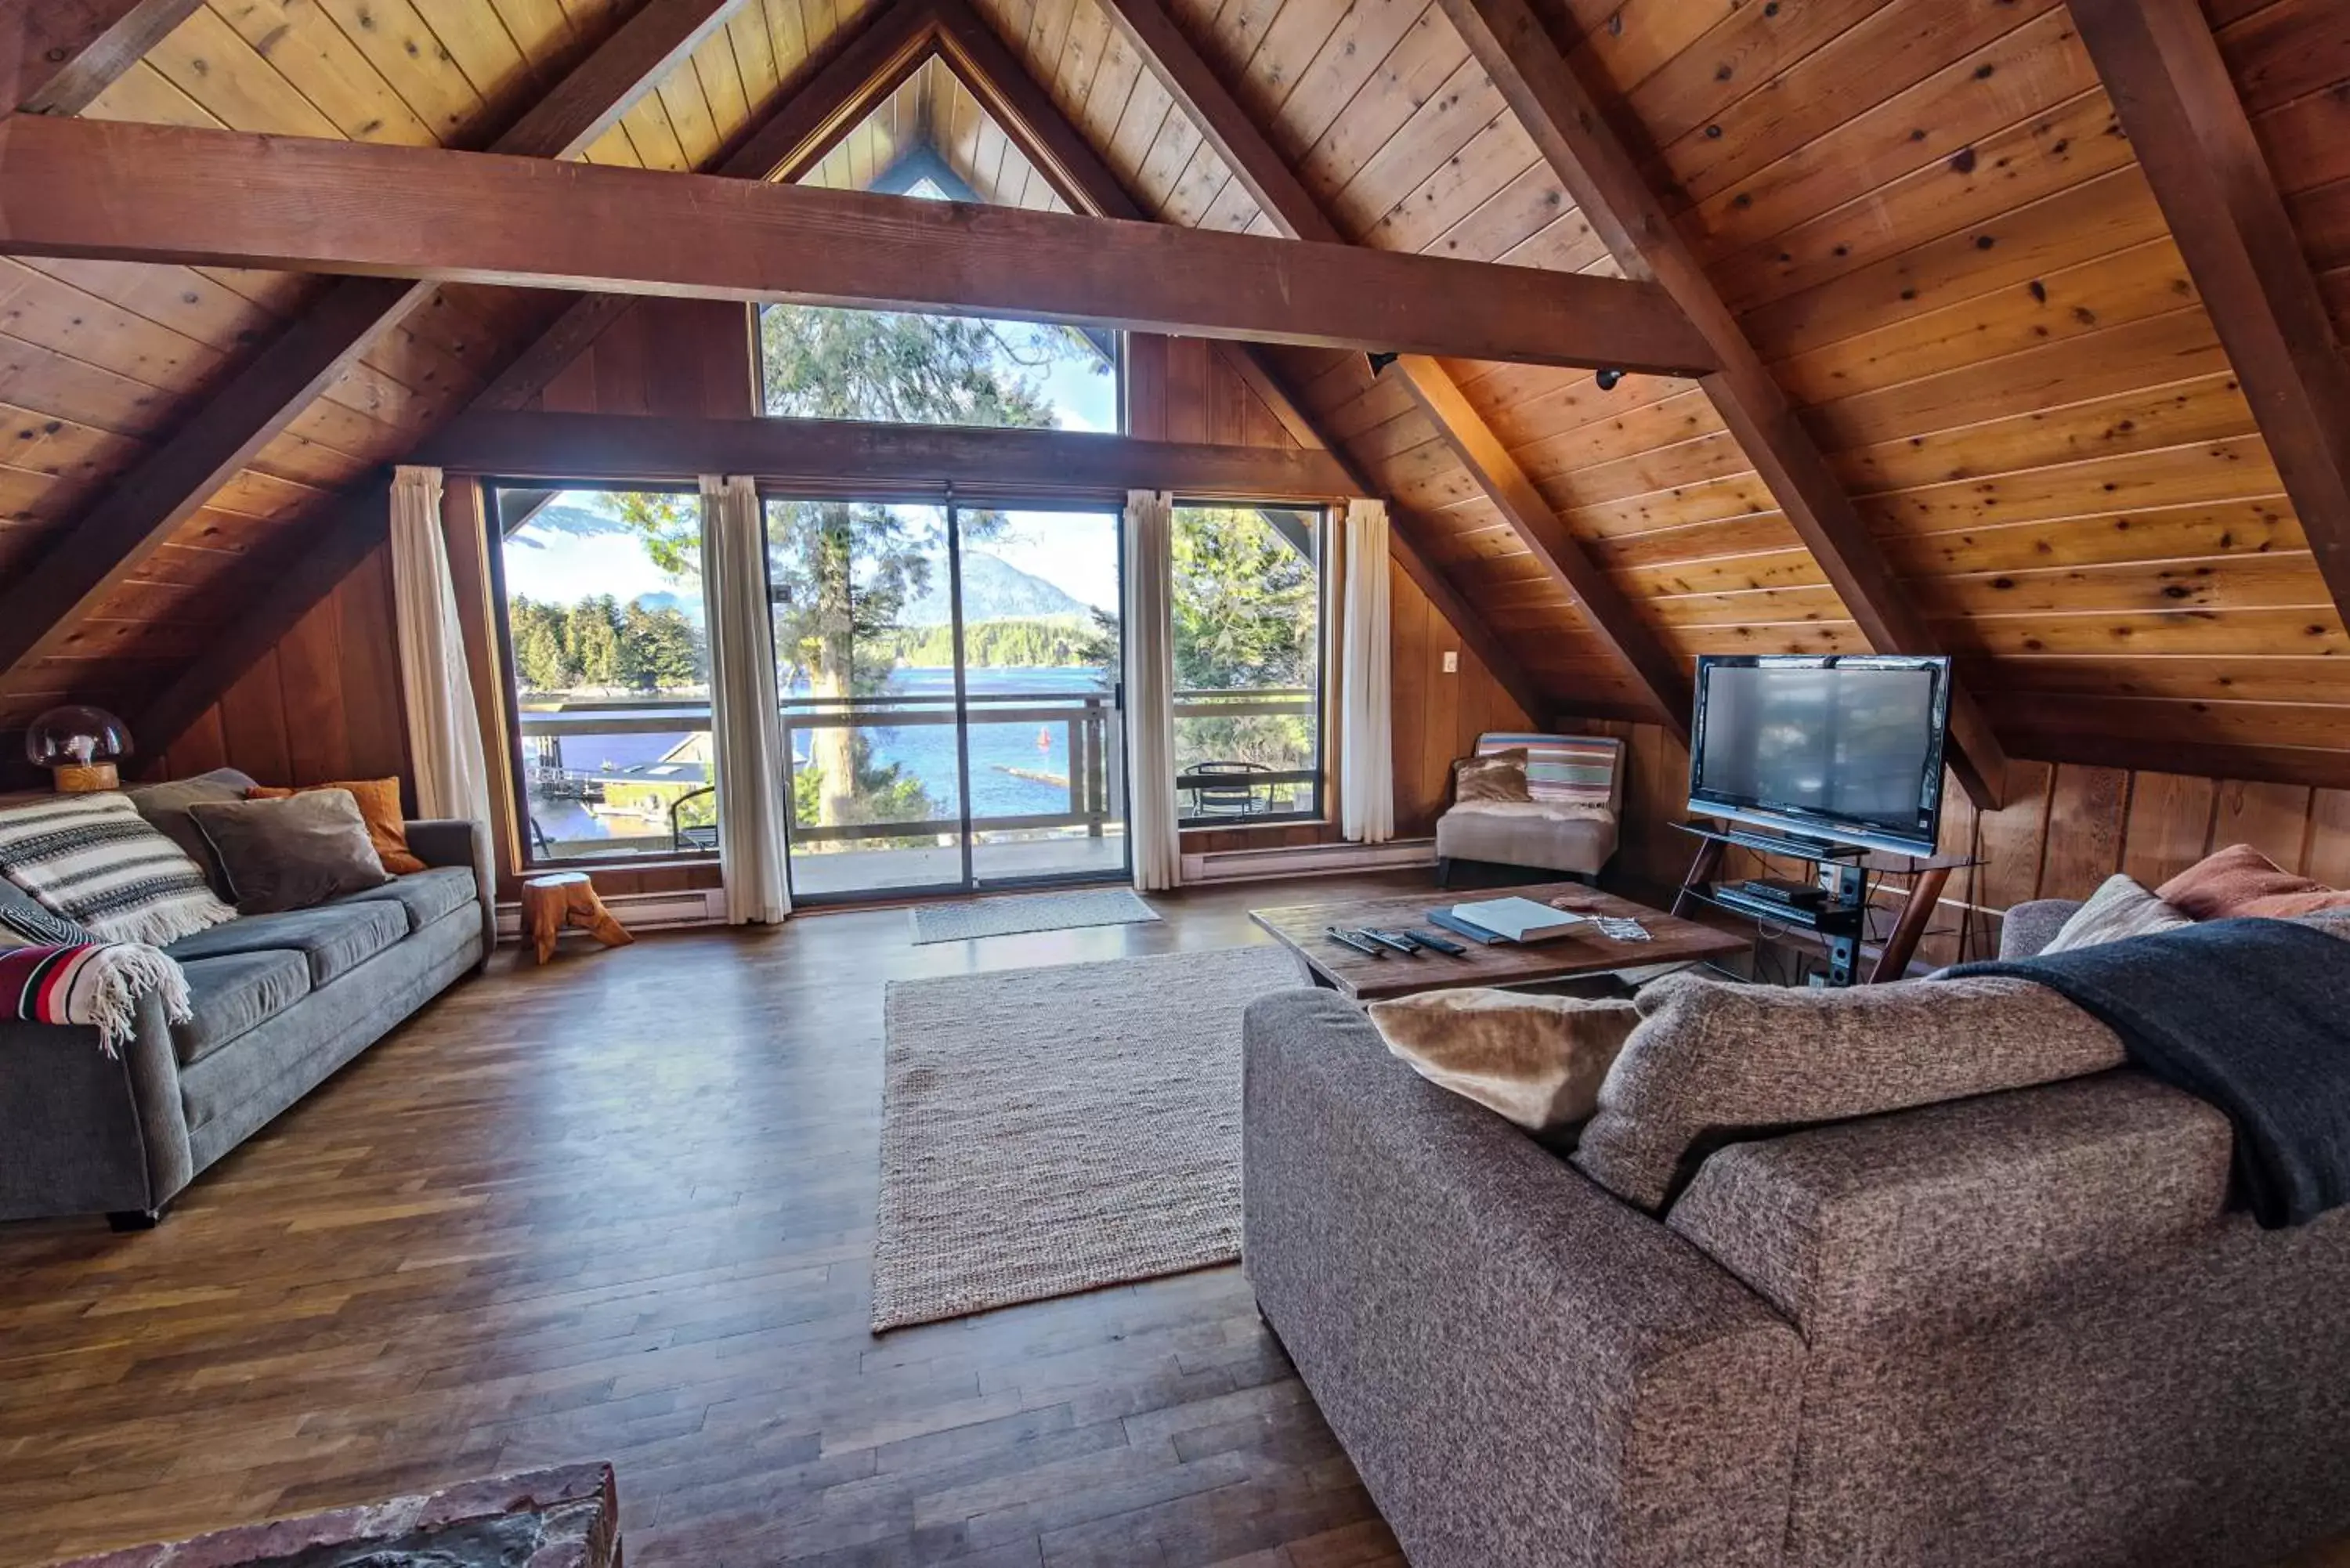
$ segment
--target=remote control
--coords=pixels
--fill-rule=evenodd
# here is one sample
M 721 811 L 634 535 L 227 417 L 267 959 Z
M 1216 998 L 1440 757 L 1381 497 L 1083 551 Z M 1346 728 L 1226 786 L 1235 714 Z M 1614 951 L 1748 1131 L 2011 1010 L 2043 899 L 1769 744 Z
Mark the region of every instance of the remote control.
M 1364 928 L 1359 930 L 1359 935 L 1393 951 L 1409 956 L 1416 955 L 1414 943 L 1407 938 L 1371 928 Z
M 1461 944 L 1443 937 L 1413 929 L 1400 933 L 1408 940 L 1420 947 L 1456 958 L 1466 958 L 1468 950 Z
M 1326 928 L 1326 935 L 1331 940 L 1367 956 L 1382 959 L 1387 955 L 1384 950 L 1357 935 L 1332 926 Z

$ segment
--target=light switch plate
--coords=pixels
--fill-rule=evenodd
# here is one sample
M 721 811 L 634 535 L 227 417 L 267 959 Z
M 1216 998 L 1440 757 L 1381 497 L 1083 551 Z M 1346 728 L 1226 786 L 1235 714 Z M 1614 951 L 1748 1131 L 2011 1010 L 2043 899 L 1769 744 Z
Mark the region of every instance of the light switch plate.
M 1459 654 L 1457 650 L 1446 650 L 1442 655 L 1442 672 L 1451 674 L 1459 672 Z

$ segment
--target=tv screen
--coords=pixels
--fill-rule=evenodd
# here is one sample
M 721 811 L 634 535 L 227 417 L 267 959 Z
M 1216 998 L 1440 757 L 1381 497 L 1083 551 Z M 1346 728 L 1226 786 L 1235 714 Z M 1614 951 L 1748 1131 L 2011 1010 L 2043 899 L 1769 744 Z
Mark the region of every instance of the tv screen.
M 1706 657 L 1700 659 L 1692 751 L 1691 809 L 1888 850 L 1931 851 L 1937 837 L 1950 672 L 1946 659 L 1856 656 L 1836 658 Z

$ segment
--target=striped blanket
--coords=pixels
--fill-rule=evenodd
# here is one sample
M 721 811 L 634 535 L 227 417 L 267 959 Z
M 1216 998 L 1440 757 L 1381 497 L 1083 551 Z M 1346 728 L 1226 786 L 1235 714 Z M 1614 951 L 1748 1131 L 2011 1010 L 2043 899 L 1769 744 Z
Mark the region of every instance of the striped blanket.
M 71 920 L 101 940 L 146 943 L 160 947 L 235 917 L 234 910 L 213 895 L 201 868 L 172 841 L 143 819 L 127 795 L 110 792 L 56 797 L 0 810 L 0 873 L 52 913 Z
M 185 976 L 176 962 L 151 945 L 96 942 L 88 932 L 28 906 L 0 901 L 0 1020 L 95 1027 L 102 1048 L 109 1056 L 134 1030 L 138 1001 L 151 992 L 158 993 L 171 1020 L 182 1023 L 191 1015 Z

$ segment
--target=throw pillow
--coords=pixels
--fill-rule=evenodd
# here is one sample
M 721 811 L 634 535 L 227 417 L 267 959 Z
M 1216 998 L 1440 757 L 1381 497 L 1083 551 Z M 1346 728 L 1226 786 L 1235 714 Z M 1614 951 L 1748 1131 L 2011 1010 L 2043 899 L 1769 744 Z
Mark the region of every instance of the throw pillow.
M 291 788 L 255 785 L 246 792 L 246 799 L 278 799 L 319 790 L 344 790 L 352 794 L 385 871 L 396 877 L 427 870 L 427 865 L 409 849 L 405 830 L 406 821 L 397 777 L 373 780 L 348 781 Z
M 1527 753 L 1523 747 L 1461 759 L 1454 763 L 1455 803 L 1461 805 L 1483 802 L 1523 803 L 1531 800 L 1527 773 Z
M 2122 1064 L 2124 1047 L 2112 1031 L 2050 990 L 2023 980 L 1989 977 L 1914 981 L 1823 991 L 1732 983 L 1688 973 L 1657 981 L 1635 998 L 1642 1019 L 1600 1088 L 1597 1113 L 1584 1130 L 1573 1162 L 1595 1180 L 1634 1205 L 1659 1213 L 1720 1146 L 1794 1129 L 2092 1074 Z
M 2350 891 L 2338 890 L 2282 868 L 2250 846 L 2237 845 L 2218 852 L 2162 885 L 2157 895 L 2199 920 L 2237 917 L 2293 918 L 2336 909 L 2350 909 Z
M 2042 952 L 2053 954 L 2179 928 L 2195 923 L 2194 918 L 2154 895 L 2131 877 L 2117 875 L 2111 877 L 2064 923 Z
M 381 885 L 391 879 L 374 848 L 357 804 L 348 790 L 328 789 L 271 799 L 192 805 L 190 812 L 213 846 L 227 875 L 242 914 L 254 915 L 308 908 L 342 895 Z
M 1583 1120 L 1592 1115 L 1601 1083 L 1639 1019 L 1631 1000 L 1535 995 L 1477 987 L 1428 992 L 1370 1004 L 1368 1013 L 1391 1052 L 1432 1083 L 1490 1108 L 1523 1128 L 1537 1132 Z
M 226 896 L 227 883 L 203 835 L 187 813 L 188 805 L 201 802 L 218 803 L 243 799 L 255 781 L 236 769 L 222 768 L 189 777 L 132 787 L 125 792 L 140 815 L 173 842 L 205 872 L 208 883 L 215 893 Z
M 50 912 L 75 922 L 101 940 L 142 942 L 160 947 L 234 918 L 235 912 L 214 895 L 200 865 L 140 815 L 127 795 L 110 792 L 53 797 L 0 810 L 0 872 Z

